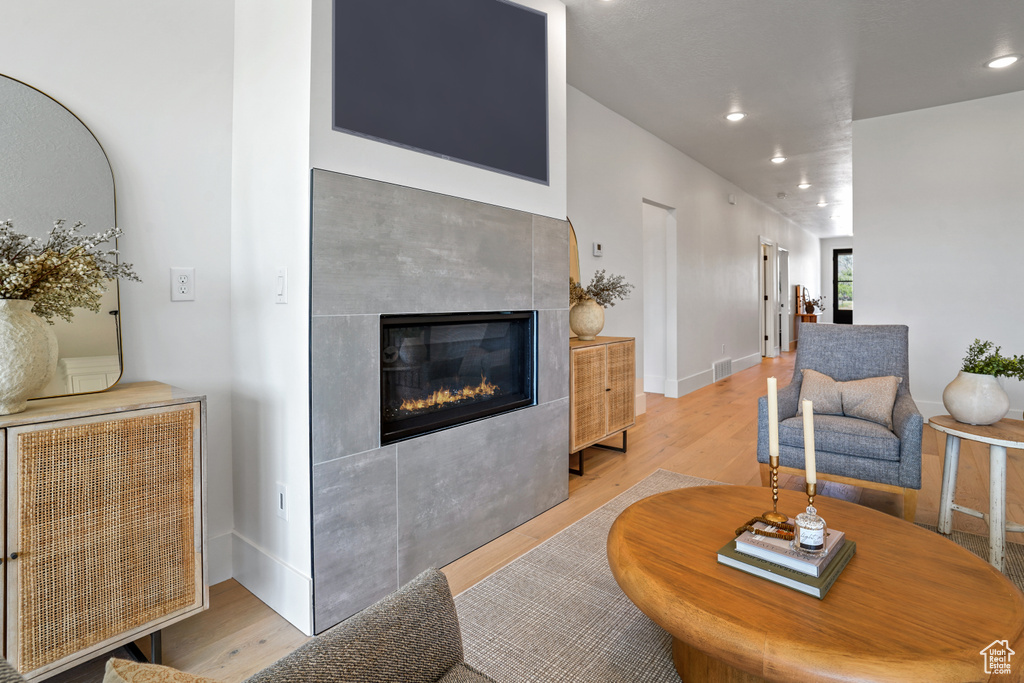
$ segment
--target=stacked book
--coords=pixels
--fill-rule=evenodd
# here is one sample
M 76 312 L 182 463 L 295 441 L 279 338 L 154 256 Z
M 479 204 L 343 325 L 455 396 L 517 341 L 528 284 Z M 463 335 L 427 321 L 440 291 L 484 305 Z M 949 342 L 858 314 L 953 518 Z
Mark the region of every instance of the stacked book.
M 791 548 L 790 541 L 756 534 L 750 531 L 746 531 L 718 551 L 718 562 L 766 579 L 820 599 L 824 597 L 855 552 L 857 544 L 846 539 L 844 532 L 828 529 L 824 554 L 813 555 Z M 754 527 L 768 531 L 778 530 L 759 522 Z

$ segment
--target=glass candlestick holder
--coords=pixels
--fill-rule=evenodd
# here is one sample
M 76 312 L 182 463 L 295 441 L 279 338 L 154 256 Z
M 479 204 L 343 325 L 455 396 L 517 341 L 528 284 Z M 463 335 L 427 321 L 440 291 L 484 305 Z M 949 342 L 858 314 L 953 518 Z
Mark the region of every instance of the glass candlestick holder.
M 813 505 L 813 500 L 816 493 L 816 483 L 807 483 L 806 488 L 808 499 L 808 506 L 805 512 L 798 514 L 795 520 L 794 538 L 790 546 L 795 550 L 814 555 L 819 555 L 824 552 L 827 533 L 827 527 L 825 521 L 819 516 Z

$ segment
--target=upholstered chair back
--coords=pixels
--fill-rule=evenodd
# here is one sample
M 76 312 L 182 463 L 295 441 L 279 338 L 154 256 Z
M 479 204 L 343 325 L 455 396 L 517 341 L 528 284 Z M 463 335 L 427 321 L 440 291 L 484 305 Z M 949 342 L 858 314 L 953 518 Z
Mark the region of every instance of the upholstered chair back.
M 898 394 L 909 393 L 908 327 L 904 325 L 847 325 L 802 323 L 799 330 L 799 339 L 792 383 L 802 383 L 803 369 L 811 369 L 822 373 L 837 381 L 848 381 L 872 377 L 895 376 L 904 378 L 898 389 Z

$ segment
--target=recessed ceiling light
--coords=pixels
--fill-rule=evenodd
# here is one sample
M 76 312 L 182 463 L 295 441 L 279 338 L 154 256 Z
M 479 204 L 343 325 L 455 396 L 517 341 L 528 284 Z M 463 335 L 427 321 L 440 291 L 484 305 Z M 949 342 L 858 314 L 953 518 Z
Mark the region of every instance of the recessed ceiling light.
M 743 119 L 747 116 L 744 112 L 732 112 L 726 115 L 725 117 L 728 121 L 733 122 L 737 122 Z
M 824 207 L 828 206 L 828 202 L 824 200 L 820 200 L 817 204 L 818 207 Z
M 811 184 L 807 182 L 803 182 L 799 184 L 798 183 L 798 188 L 801 189 L 807 189 L 811 187 Z
M 1007 67 L 1012 65 L 1021 59 L 1021 54 L 1011 54 L 1009 55 L 1005 55 L 991 60 L 986 63 L 986 66 L 990 68 L 999 69 Z
M 784 156 L 776 156 L 772 158 L 771 157 L 771 162 L 776 164 L 780 164 L 786 161 L 787 158 Z

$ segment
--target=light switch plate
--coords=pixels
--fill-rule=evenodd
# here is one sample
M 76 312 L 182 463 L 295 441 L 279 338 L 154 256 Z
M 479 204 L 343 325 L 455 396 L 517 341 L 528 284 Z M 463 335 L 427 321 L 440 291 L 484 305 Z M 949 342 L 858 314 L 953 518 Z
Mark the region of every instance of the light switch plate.
M 280 304 L 287 304 L 287 268 L 283 267 L 279 267 L 276 271 L 274 286 L 275 298 L 275 303 Z

